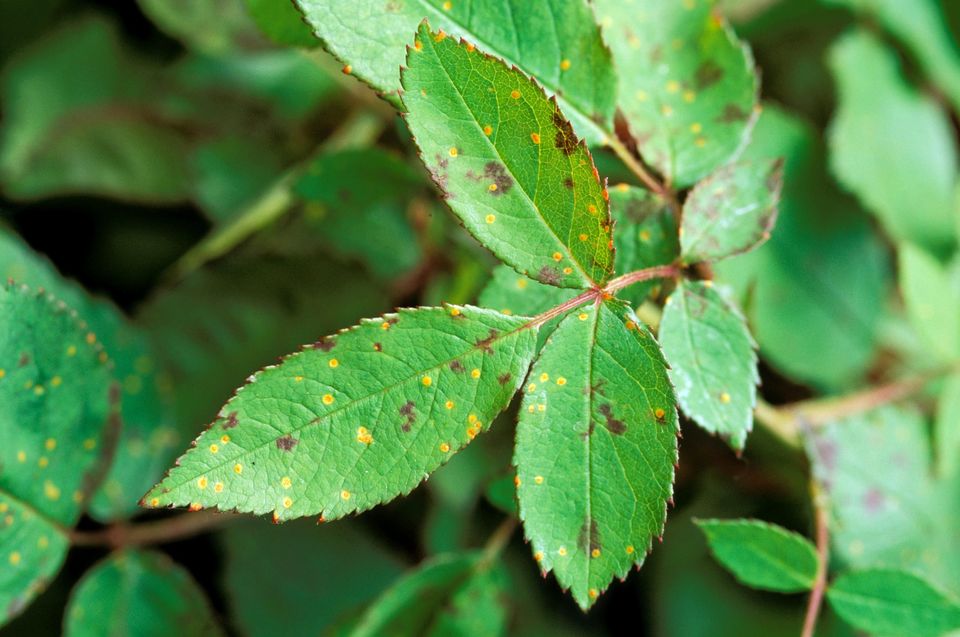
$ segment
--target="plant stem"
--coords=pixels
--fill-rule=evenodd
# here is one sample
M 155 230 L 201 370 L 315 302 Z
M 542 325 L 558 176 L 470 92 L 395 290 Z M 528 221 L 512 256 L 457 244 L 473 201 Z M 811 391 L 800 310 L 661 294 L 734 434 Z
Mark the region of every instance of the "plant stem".
M 187 538 L 217 527 L 238 518 L 237 516 L 214 511 L 201 511 L 180 514 L 174 517 L 161 520 L 133 525 L 116 524 L 97 531 L 87 532 L 74 530 L 69 533 L 70 543 L 75 546 L 105 546 L 115 548 L 163 543 Z
M 671 208 L 679 219 L 680 205 L 674 192 L 656 179 L 619 139 L 612 135 L 607 140 L 610 148 L 626 166 L 650 190 L 667 201 Z
M 604 287 L 603 291 L 610 294 L 636 283 L 658 278 L 677 278 L 681 276 L 681 270 L 676 266 L 670 265 L 652 267 L 628 273 L 612 280 Z
M 829 537 L 828 514 L 822 500 L 822 496 L 816 483 L 811 483 L 811 494 L 815 517 L 816 535 L 816 546 L 818 561 L 817 572 L 813 588 L 810 595 L 807 608 L 801 637 L 813 637 L 827 582 L 827 575 L 829 555 Z
M 483 567 L 489 566 L 498 556 L 506 545 L 514 532 L 518 524 L 518 520 L 514 516 L 509 516 L 496 528 L 489 538 L 483 549 L 483 554 L 480 562 Z

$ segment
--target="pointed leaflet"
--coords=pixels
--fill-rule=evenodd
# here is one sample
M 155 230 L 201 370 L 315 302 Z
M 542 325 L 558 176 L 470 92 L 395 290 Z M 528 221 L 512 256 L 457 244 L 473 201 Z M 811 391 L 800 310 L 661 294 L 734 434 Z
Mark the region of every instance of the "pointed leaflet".
M 783 162 L 779 160 L 769 161 L 742 161 L 725 166 L 693 188 L 684 205 L 680 233 L 681 255 L 685 263 L 714 261 L 752 250 L 768 240 L 775 223 L 783 178 Z
M 407 66 L 402 75 L 407 121 L 434 180 L 446 194 L 448 204 L 478 240 L 509 265 L 531 278 L 560 287 L 584 288 L 604 283 L 611 273 L 613 257 L 606 195 L 586 146 L 575 135 L 564 115 L 533 80 L 464 42 L 432 31 L 423 23 L 407 56 Z
M 958 159 L 949 117 L 932 98 L 923 95 L 904 81 L 893 51 L 889 50 L 874 36 L 858 30 L 842 38 L 831 50 L 830 63 L 837 84 L 839 106 L 829 131 L 830 165 L 839 182 L 856 195 L 880 220 L 888 231 L 897 238 L 909 240 L 939 256 L 944 257 L 956 246 L 954 189 L 957 183 Z
M 619 184 L 610 190 L 610 210 L 614 221 L 615 271 L 622 274 L 659 265 L 671 264 L 679 255 L 678 233 L 674 215 L 669 205 L 661 197 L 647 190 L 625 184 Z M 635 306 L 641 304 L 653 289 L 659 285 L 659 281 L 651 280 L 632 285 L 617 294 Z
M 111 383 L 107 361 L 94 336 L 62 302 L 20 286 L 5 283 L 0 289 L 0 513 L 4 522 L 0 526 L 0 625 L 20 612 L 45 586 L 59 568 L 68 547 L 62 528 L 72 526 L 79 518 L 100 453 L 103 431 L 111 411 L 109 396 Z
M 136 635 L 140 637 L 162 637 L 174 634 L 186 637 L 203 637 L 223 635 L 203 592 L 185 569 L 171 561 L 166 555 L 157 552 L 124 551 L 113 554 L 85 574 L 73 591 L 65 613 L 64 630 L 66 637 L 93 637 L 105 635 Z
M 682 282 L 667 300 L 660 325 L 659 337 L 664 354 L 670 365 L 670 374 L 682 410 L 706 430 L 724 436 L 735 450 L 741 450 L 752 427 L 757 385 L 759 378 L 753 341 L 741 315 L 707 282 Z
M 404 62 L 404 47 L 423 19 L 456 38 L 465 38 L 480 48 L 537 78 L 551 95 L 555 95 L 578 135 L 593 145 L 603 143 L 612 133 L 617 81 L 608 49 L 604 46 L 590 7 L 585 0 L 486 0 L 479 2 L 468 0 L 411 0 L 387 2 L 376 0 L 295 0 L 329 51 L 345 62 L 352 73 L 391 98 L 400 88 L 399 68 Z
M 827 591 L 830 604 L 837 614 L 857 628 L 873 634 L 892 635 L 909 635 L 913 637 L 939 637 L 960 627 L 960 603 L 954 598 L 937 589 L 923 579 L 909 572 L 890 569 L 875 568 L 845 573 L 835 580 Z
M 929 348 L 931 353 L 949 364 L 960 359 L 960 258 L 955 257 L 952 263 L 945 266 L 928 253 L 906 242 L 901 242 L 898 248 L 898 265 L 899 286 L 911 324 Z
M 507 404 L 526 374 L 536 342 L 536 330 L 523 327 L 527 321 L 474 307 L 408 309 L 369 321 L 321 341 L 254 375 L 221 410 L 218 418 L 144 501 L 149 506 L 215 507 L 262 514 L 272 511 L 277 521 L 318 514 L 332 520 L 356 511 L 362 511 L 406 493 L 482 431 Z
M 818 560 L 815 548 L 811 542 L 802 536 L 778 526 L 757 520 L 715 520 L 695 520 L 696 525 L 705 533 L 713 556 L 742 583 L 755 588 L 780 592 L 801 592 L 809 590 L 813 587 L 818 567 Z
M 738 41 L 730 28 L 714 9 L 712 0 L 596 0 L 595 7 L 606 41 L 621 72 L 618 103 L 638 144 L 641 155 L 678 188 L 691 185 L 731 159 L 746 140 L 752 120 L 758 84 L 749 50 Z
M 562 587 L 569 588 L 580 607 L 589 608 L 615 575 L 623 578 L 632 566 L 641 564 L 652 545 L 652 539 L 662 533 L 677 460 L 677 406 L 662 355 L 650 332 L 624 303 L 612 299 L 597 306 L 582 308 L 567 316 L 548 341 L 530 373 L 520 414 L 515 454 L 521 519 L 537 560 L 544 571 L 553 570 Z
M 486 564 L 480 551 L 461 555 L 442 555 L 424 563 L 400 580 L 369 607 L 357 624 L 349 633 L 350 637 L 376 637 L 382 635 L 397 637 L 442 637 L 448 635 L 499 635 L 503 633 L 506 620 L 505 608 L 501 601 L 504 585 L 504 574 L 499 568 Z

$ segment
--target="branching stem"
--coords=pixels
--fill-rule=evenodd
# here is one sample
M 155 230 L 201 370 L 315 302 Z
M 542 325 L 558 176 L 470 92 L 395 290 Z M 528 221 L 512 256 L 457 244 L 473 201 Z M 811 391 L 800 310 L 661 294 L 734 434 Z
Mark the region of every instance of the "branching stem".
M 631 172 L 635 174 L 642 183 L 650 190 L 665 200 L 669 204 L 679 221 L 680 205 L 675 193 L 667 186 L 655 178 L 646 168 L 641 161 L 634 156 L 626 146 L 615 137 L 611 135 L 608 139 L 608 144 L 611 149 Z
M 816 484 L 811 483 L 811 493 L 815 519 L 816 547 L 818 561 L 816 578 L 809 599 L 802 631 L 801 637 L 813 637 L 827 583 L 827 575 L 829 555 L 829 537 L 828 514 L 822 500 L 822 496 Z
M 201 511 L 180 514 L 176 516 L 157 521 L 142 523 L 134 525 L 116 524 L 100 530 L 88 532 L 75 530 L 70 532 L 69 537 L 71 544 L 75 546 L 83 546 L 110 547 L 114 548 L 158 544 L 191 537 L 203 532 L 220 526 L 239 517 L 215 511 Z

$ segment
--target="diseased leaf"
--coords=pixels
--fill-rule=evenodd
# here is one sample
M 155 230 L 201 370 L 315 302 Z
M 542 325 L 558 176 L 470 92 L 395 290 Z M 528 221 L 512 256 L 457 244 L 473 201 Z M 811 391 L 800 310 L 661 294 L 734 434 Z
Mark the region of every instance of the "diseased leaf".
M 673 263 L 679 255 L 678 232 L 674 215 L 668 204 L 657 195 L 647 190 L 625 184 L 620 184 L 610 190 L 610 209 L 614 223 L 615 271 L 622 274 L 655 266 Z M 640 305 L 659 284 L 655 279 L 638 283 L 621 291 L 618 295 L 635 306 Z
M 375 637 L 381 635 L 401 637 L 440 637 L 446 635 L 501 635 L 505 627 L 506 613 L 500 599 L 504 576 L 498 568 L 485 564 L 481 553 L 474 552 L 460 555 L 443 555 L 425 562 L 401 579 L 372 604 L 349 633 L 349 637 Z
M 615 576 L 624 578 L 631 567 L 641 565 L 655 537 L 662 533 L 677 460 L 677 424 L 676 403 L 663 358 L 653 337 L 625 303 L 614 300 L 579 309 L 567 316 L 549 339 L 530 374 L 521 407 L 514 460 L 517 470 L 519 503 L 526 536 L 531 542 L 535 558 L 544 572 L 553 570 L 562 587 L 568 588 L 581 608 L 588 609 Z
M 958 160 L 949 119 L 933 99 L 922 95 L 903 80 L 894 55 L 874 36 L 864 31 L 856 31 L 842 38 L 831 51 L 830 64 L 838 86 L 839 106 L 829 132 L 831 168 L 841 184 L 858 196 L 865 206 L 879 218 L 888 232 L 896 238 L 911 241 L 938 256 L 945 256 L 956 246 L 954 192 L 957 182 Z
M 346 519 L 333 525 L 319 527 L 307 520 L 275 526 L 256 520 L 243 520 L 231 523 L 222 536 L 226 559 L 223 580 L 232 612 L 244 634 L 250 637 L 274 637 L 281 625 L 285 633 L 293 635 L 320 635 L 338 620 L 360 609 L 375 598 L 403 573 L 404 564 L 362 530 L 359 524 Z
M 899 266 L 899 285 L 912 325 L 930 348 L 933 354 L 947 363 L 960 360 L 960 259 L 956 259 L 947 267 L 922 250 L 905 242 L 898 246 Z
M 264 34 L 277 44 L 296 47 L 313 47 L 319 44 L 311 29 L 305 22 L 292 0 L 243 0 L 253 20 Z
M 612 135 L 617 83 L 609 52 L 603 43 L 589 4 L 583 0 L 545 0 L 534 3 L 523 0 L 496 0 L 481 2 L 461 0 L 412 0 L 384 2 L 373 0 L 295 0 L 327 49 L 345 62 L 352 73 L 398 103 L 394 95 L 400 92 L 400 68 L 404 63 L 403 49 L 423 19 L 455 38 L 465 38 L 481 49 L 537 78 L 549 93 L 555 96 L 578 136 L 583 137 L 592 145 L 601 144 Z
M 767 161 L 741 161 L 724 167 L 697 184 L 688 197 L 684 205 L 680 235 L 681 253 L 684 263 L 711 262 L 752 250 L 768 240 L 776 220 L 783 177 L 783 160 Z
M 827 590 L 827 597 L 832 608 L 844 619 L 856 627 L 874 634 L 893 635 L 910 635 L 916 637 L 940 637 L 950 631 L 960 628 L 960 603 L 932 586 L 929 582 L 909 572 L 889 569 L 866 569 L 846 573 L 837 578 Z
M 707 431 L 723 436 L 735 450 L 742 450 L 753 423 L 753 409 L 756 403 L 756 387 L 760 380 L 753 340 L 738 310 L 728 303 L 709 282 L 682 282 L 667 300 L 659 329 L 659 338 L 666 358 L 670 366 L 670 377 L 676 389 L 677 398 L 683 411 Z
M 572 291 L 544 284 L 519 274 L 509 266 L 499 265 L 494 268 L 492 277 L 479 296 L 479 305 L 500 311 L 505 314 L 533 317 L 554 307 L 568 300 L 575 295 Z M 562 317 L 557 317 L 546 322 L 540 328 L 538 338 L 538 349 L 540 348 L 559 323 Z
M 68 637 L 93 637 L 105 635 L 136 635 L 140 637 L 164 637 L 174 634 L 186 637 L 204 637 L 222 635 L 222 631 L 216 622 L 203 591 L 193 580 L 188 572 L 161 553 L 126 550 L 113 554 L 86 573 L 74 590 L 65 613 L 64 634 Z
M 276 521 L 317 514 L 329 520 L 367 509 L 406 493 L 487 427 L 505 407 L 523 379 L 533 354 L 537 330 L 524 327 L 526 321 L 476 307 L 405 309 L 323 339 L 252 376 L 162 482 L 143 498 L 147 506 L 213 507 L 262 514 L 272 511 Z
M 742 583 L 753 588 L 789 593 L 807 591 L 813 587 L 818 568 L 816 549 L 810 541 L 800 535 L 773 524 L 757 520 L 726 520 L 710 519 L 694 521 L 706 536 L 714 557 Z
M 677 188 L 692 185 L 732 158 L 747 139 L 752 123 L 758 85 L 751 54 L 716 11 L 711 0 L 654 0 L 642 3 L 622 0 L 596 0 L 594 4 L 605 42 L 610 46 L 616 64 L 621 69 L 618 102 L 643 157 Z
M 498 257 L 524 275 L 554 286 L 581 288 L 604 283 L 612 272 L 613 259 L 606 189 L 601 184 L 586 145 L 578 139 L 555 102 L 548 99 L 536 82 L 465 42 L 432 31 L 422 23 L 402 74 L 406 119 L 432 177 L 446 195 L 448 204 L 472 234 Z
M 63 529 L 73 526 L 80 517 L 84 501 L 90 496 L 90 483 L 102 445 L 104 430 L 111 412 L 110 400 L 111 380 L 107 359 L 95 337 L 67 306 L 46 294 L 7 282 L 0 289 L 0 514 L 0 557 L 4 566 L 0 578 L 0 625 L 19 613 L 46 585 L 59 568 L 68 547 Z

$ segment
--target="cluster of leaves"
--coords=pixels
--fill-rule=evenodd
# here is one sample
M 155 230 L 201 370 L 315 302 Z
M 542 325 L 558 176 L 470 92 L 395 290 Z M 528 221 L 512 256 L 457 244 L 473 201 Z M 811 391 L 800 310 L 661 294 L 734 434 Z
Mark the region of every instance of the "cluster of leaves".
M 233 622 L 249 634 L 275 634 L 278 619 L 295 632 L 361 635 L 453 634 L 564 633 L 568 624 L 530 608 L 512 620 L 502 598 L 528 575 L 503 547 L 518 518 L 539 572 L 550 573 L 585 611 L 611 583 L 644 563 L 673 503 L 682 415 L 741 455 L 754 426 L 760 357 L 779 374 L 829 396 L 906 372 L 952 370 L 927 400 L 811 424 L 802 437 L 821 517 L 818 545 L 773 524 L 747 519 L 697 521 L 717 559 L 749 587 L 785 593 L 822 592 L 840 619 L 871 634 L 938 635 L 960 628 L 956 494 L 960 484 L 960 259 L 956 145 L 949 114 L 960 109 L 960 61 L 933 3 L 915 0 L 909 22 L 891 0 L 828 0 L 820 11 L 853 25 L 827 53 L 838 102 L 823 149 L 812 126 L 780 106 L 762 103 L 753 55 L 710 0 L 380 1 L 333 0 L 137 1 L 141 12 L 185 50 L 173 63 L 130 50 L 109 19 L 89 15 L 53 30 L 9 59 L 1 81 L 0 182 L 9 201 L 26 202 L 80 195 L 168 206 L 189 203 L 206 215 L 210 233 L 190 248 L 133 317 L 82 289 L 5 227 L 0 238 L 0 507 L 0 624 L 19 615 L 59 572 L 72 544 L 84 544 L 81 516 L 122 531 L 141 507 L 205 509 L 332 521 L 407 495 L 429 476 L 434 508 L 423 539 L 433 557 L 413 568 L 346 520 L 317 530 L 296 521 L 275 529 L 244 520 L 221 534 Z M 192 575 L 158 551 L 128 547 L 120 534 L 108 542 L 121 545 L 75 585 L 63 619 L 66 634 L 220 634 L 224 629 Z M 470 514 L 482 494 L 509 517 L 482 550 L 473 549 Z M 747 15 L 745 35 L 797 4 L 786 0 L 777 9 L 727 2 Z M 338 573 L 323 608 L 306 582 L 322 572 Z M 669 596 L 695 600 L 703 588 L 661 577 Z M 412 300 L 421 306 L 397 310 L 321 338 L 316 336 Z M 311 344 L 254 374 L 218 409 L 246 374 L 305 342 Z M 660 570 L 675 578 L 679 558 L 667 548 Z M 683 626 L 690 615 L 666 606 L 657 612 Z M 896 254 L 898 297 L 892 305 L 890 254 Z M 859 27 L 855 14 L 882 25 L 884 35 Z M 912 75 L 901 69 L 895 46 L 909 52 Z M 706 618 L 703 627 L 674 634 L 719 634 Z M 923 407 L 937 408 L 932 437 Z M 406 154 L 371 146 L 380 137 Z M 268 563 L 257 555 L 267 545 L 278 547 Z M 918 87 L 917 74 L 946 97 Z

